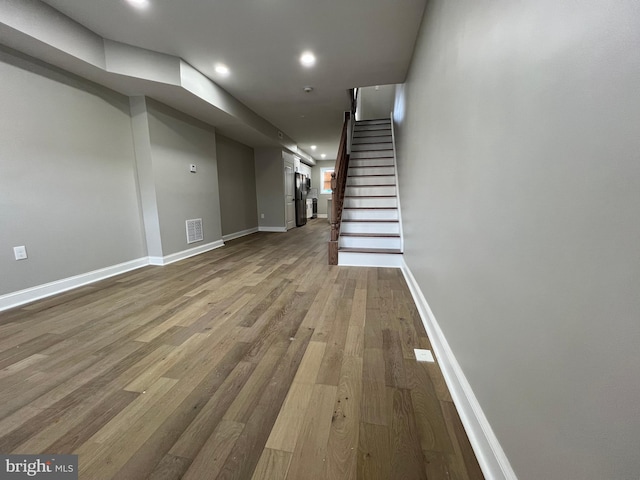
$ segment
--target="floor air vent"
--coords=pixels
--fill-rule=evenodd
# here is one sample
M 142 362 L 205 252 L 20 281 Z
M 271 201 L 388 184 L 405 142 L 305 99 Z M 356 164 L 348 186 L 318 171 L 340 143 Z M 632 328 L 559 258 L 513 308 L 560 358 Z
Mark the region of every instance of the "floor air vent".
M 188 244 L 204 240 L 203 239 L 202 219 L 191 219 L 186 221 L 186 226 L 187 242 Z

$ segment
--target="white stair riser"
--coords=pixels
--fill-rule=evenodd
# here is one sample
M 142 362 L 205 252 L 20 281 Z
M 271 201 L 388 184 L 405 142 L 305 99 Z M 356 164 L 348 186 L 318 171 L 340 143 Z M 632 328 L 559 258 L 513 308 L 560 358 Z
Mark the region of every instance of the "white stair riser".
M 350 174 L 354 173 L 359 174 L 365 173 L 360 169 L 351 171 L 351 167 L 378 167 L 382 166 L 389 167 L 394 167 L 394 161 L 392 157 L 389 158 L 377 158 L 367 159 L 351 158 L 349 162 L 349 166 L 350 168 L 348 173 Z
M 350 155 L 350 159 L 359 159 L 387 157 L 393 157 L 393 150 L 389 149 L 385 149 L 383 150 L 376 150 L 356 151 L 352 151 Z
M 340 231 L 342 233 L 358 233 L 395 234 L 400 234 L 399 222 L 350 222 L 342 220 Z
M 340 236 L 339 243 L 339 247 L 352 248 L 370 248 L 393 249 L 400 249 L 400 237 L 360 237 Z
M 354 185 L 396 185 L 395 175 L 388 175 L 386 176 L 373 176 L 351 177 L 347 177 L 347 186 Z
M 398 209 L 381 209 L 383 210 L 375 209 L 349 209 L 347 208 L 343 210 L 342 219 L 345 220 L 399 220 Z
M 352 144 L 351 152 L 370 151 L 387 150 L 392 151 L 393 145 L 389 142 L 381 142 L 379 143 L 357 144 Z
M 354 129 L 354 132 L 372 131 L 389 130 L 390 130 L 390 123 L 388 124 L 379 124 L 365 125 L 361 125 L 357 124 Z
M 348 175 L 354 178 L 358 178 L 358 176 L 369 175 L 395 175 L 395 169 L 392 165 L 387 167 L 373 167 L 357 168 L 353 168 L 348 171 Z
M 373 130 L 353 131 L 353 142 L 360 141 L 367 141 L 370 139 L 390 137 L 393 135 L 391 129 L 386 129 L 382 130 Z
M 352 141 L 352 146 L 359 145 L 377 143 L 386 143 L 388 144 L 392 142 L 392 138 L 389 134 L 388 136 L 384 136 L 354 137 Z
M 377 119 L 372 119 L 356 120 L 356 125 L 375 124 L 390 124 L 390 118 L 375 118 Z
M 352 186 L 347 186 L 345 190 L 345 196 L 379 196 L 396 195 L 396 186 L 364 186 L 360 187 Z
M 344 207 L 349 208 L 397 208 L 397 202 L 396 198 L 390 197 L 364 197 L 362 198 L 352 197 L 350 198 L 345 198 L 344 203 Z
M 345 266 L 382 267 L 393 268 L 391 267 L 400 268 L 402 265 L 402 255 L 398 254 L 363 253 L 357 252 L 342 252 L 338 251 L 338 265 Z
M 356 124 L 353 131 L 354 133 L 358 133 L 370 131 L 375 132 L 375 131 L 384 132 L 391 132 L 392 128 L 390 123 L 384 123 L 380 124 L 368 124 L 366 125 Z

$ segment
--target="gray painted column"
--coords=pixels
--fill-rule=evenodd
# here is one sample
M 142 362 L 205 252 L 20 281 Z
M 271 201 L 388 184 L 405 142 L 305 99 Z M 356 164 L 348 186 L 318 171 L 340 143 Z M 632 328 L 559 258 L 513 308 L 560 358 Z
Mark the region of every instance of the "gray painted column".
M 156 185 L 154 177 L 146 100 L 144 96 L 130 97 L 131 118 L 138 182 L 147 249 L 150 257 L 163 257 L 156 191 Z

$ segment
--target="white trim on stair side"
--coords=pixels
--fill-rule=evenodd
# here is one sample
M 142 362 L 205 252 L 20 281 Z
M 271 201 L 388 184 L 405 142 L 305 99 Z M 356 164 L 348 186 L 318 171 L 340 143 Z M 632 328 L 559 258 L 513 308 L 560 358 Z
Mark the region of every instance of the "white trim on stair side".
M 404 253 L 404 238 L 402 224 L 401 200 L 400 195 L 399 173 L 398 169 L 397 154 L 395 136 L 395 131 L 393 110 L 390 114 L 392 142 L 394 155 L 393 156 L 396 186 L 397 207 L 398 213 L 398 218 L 400 229 L 400 250 Z
M 422 320 L 434 352 L 464 427 L 477 458 L 483 473 L 488 480 L 518 480 L 505 453 L 500 444 L 459 364 L 421 290 L 403 257 L 402 262 L 402 271 Z

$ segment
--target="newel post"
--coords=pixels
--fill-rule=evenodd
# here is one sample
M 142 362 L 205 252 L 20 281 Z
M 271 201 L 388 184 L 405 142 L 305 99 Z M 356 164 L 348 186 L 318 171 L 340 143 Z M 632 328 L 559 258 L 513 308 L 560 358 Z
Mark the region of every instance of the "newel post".
M 338 199 L 336 193 L 337 188 L 336 173 L 335 170 L 331 175 L 332 199 L 331 225 L 330 238 L 328 246 L 328 261 L 329 265 L 338 265 L 338 242 L 339 232 L 337 218 L 338 205 L 337 207 Z

